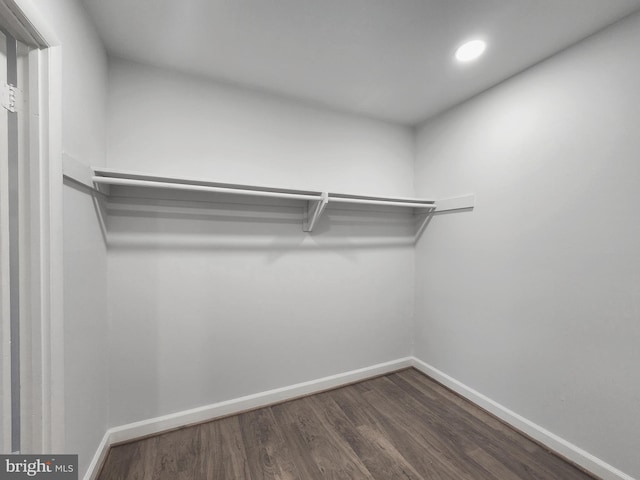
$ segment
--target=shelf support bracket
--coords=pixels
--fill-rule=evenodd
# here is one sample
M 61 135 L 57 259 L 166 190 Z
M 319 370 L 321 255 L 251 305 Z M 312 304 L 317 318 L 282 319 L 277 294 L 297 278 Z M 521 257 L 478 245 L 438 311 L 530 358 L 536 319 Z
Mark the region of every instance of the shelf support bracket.
M 318 200 L 308 200 L 307 205 L 306 218 L 303 225 L 303 231 L 308 232 L 312 232 L 316 224 L 323 212 L 329 200 L 327 192 L 323 192 Z
M 472 210 L 475 205 L 475 195 L 470 194 L 460 196 L 438 199 L 437 202 L 437 207 L 435 212 L 438 213 L 459 210 Z
M 415 233 L 414 239 L 414 243 L 418 241 L 424 231 L 429 223 L 432 219 L 434 215 L 435 209 L 431 209 L 422 213 L 416 214 L 416 216 L 419 220 Z

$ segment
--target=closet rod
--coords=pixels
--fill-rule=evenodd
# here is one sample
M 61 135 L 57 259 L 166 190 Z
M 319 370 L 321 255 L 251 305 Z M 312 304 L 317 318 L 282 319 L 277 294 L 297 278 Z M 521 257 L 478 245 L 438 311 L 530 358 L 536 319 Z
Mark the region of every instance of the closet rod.
M 437 205 L 433 202 L 429 203 L 405 202 L 400 201 L 382 200 L 374 200 L 354 198 L 334 197 L 329 196 L 329 203 L 348 203 L 372 205 L 407 207 L 431 209 L 435 209 Z
M 145 180 L 139 180 L 98 176 L 93 176 L 92 181 L 96 183 L 115 185 L 160 188 L 166 189 L 210 192 L 251 196 L 256 196 L 287 199 L 304 200 L 313 200 L 317 201 L 323 198 L 319 195 L 294 194 L 290 193 L 240 189 L 199 185 L 191 185 L 182 183 L 160 182 Z

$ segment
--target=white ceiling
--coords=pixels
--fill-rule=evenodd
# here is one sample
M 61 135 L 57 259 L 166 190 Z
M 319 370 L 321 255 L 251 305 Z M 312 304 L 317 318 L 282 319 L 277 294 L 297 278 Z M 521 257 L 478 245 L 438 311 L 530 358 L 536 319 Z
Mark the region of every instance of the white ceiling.
M 476 94 L 621 18 L 640 7 L 640 0 L 82 0 L 111 55 L 209 77 L 339 109 L 406 124 L 414 124 Z M 452 60 L 455 49 L 462 41 L 477 36 L 486 39 L 488 46 L 485 56 L 473 64 L 459 65 Z

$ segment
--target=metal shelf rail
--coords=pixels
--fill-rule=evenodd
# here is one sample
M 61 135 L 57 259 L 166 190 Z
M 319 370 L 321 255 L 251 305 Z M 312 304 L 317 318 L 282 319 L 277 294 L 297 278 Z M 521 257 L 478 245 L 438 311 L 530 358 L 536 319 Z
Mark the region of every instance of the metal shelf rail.
M 93 168 L 87 167 L 65 154 L 64 159 L 64 176 L 102 194 L 109 195 L 109 186 L 122 186 L 185 191 L 194 191 L 258 197 L 284 199 L 307 202 L 305 210 L 306 214 L 303 223 L 303 230 L 310 233 L 317 224 L 328 204 L 350 204 L 395 207 L 403 209 L 410 209 L 426 224 L 431 214 L 450 210 L 471 209 L 474 205 L 474 195 L 466 195 L 439 200 L 419 198 L 389 197 L 359 195 L 263 186 L 225 183 L 193 178 L 163 176 L 98 167 Z M 419 231 L 423 230 L 421 224 Z

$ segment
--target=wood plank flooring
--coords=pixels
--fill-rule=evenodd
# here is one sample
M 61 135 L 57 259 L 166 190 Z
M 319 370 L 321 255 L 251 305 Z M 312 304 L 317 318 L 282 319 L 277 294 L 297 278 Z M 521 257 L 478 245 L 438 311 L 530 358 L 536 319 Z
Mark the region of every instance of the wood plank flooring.
M 579 470 L 414 369 L 409 369 L 327 392 L 178 430 L 112 448 L 98 480 L 187 480 L 339 479 L 416 480 L 573 480 L 594 478 Z

